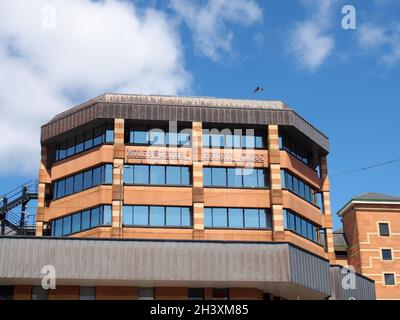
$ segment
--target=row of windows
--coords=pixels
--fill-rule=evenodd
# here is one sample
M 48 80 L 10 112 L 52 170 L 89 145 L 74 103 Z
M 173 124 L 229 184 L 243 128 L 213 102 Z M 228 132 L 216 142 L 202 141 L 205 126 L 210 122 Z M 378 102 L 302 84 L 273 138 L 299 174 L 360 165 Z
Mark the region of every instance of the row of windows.
M 111 217 L 112 217 L 110 205 L 104 205 L 90 209 L 89 209 L 56 219 L 52 221 L 51 234 L 53 236 L 59 237 L 83 231 L 103 225 L 111 225 Z
M 190 146 L 191 128 L 180 128 L 174 132 L 169 132 L 169 128 L 155 128 L 150 126 L 140 125 L 132 126 L 127 130 L 126 141 L 127 143 L 139 145 L 148 145 L 171 146 Z
M 126 165 L 124 171 L 124 184 L 137 184 L 141 185 L 145 184 L 156 185 L 191 185 L 191 172 L 190 167 L 186 166 L 155 165 Z
M 203 137 L 203 147 L 208 148 L 244 148 L 255 149 L 265 148 L 266 145 L 265 140 L 266 133 L 251 130 L 248 133 L 248 130 L 236 129 L 224 129 L 220 130 L 216 129 L 203 129 L 202 135 Z
M 211 228 L 249 228 L 262 229 L 271 228 L 271 215 L 270 211 L 265 209 L 235 208 L 204 208 L 204 226 Z
M 315 205 L 319 205 L 318 200 L 316 194 L 318 192 L 306 183 L 301 180 L 287 171 L 283 170 L 281 170 L 281 177 L 282 187 L 287 189 L 309 202 Z
M 246 168 L 235 168 L 213 167 L 204 167 L 203 171 L 204 179 L 204 186 L 209 187 L 213 186 L 218 187 L 226 187 L 249 188 L 264 188 L 268 187 L 268 175 L 266 169 Z
M 127 226 L 145 226 L 168 227 L 188 227 L 192 226 L 191 209 L 187 207 L 159 206 L 123 206 L 123 224 Z
M 112 124 L 106 124 L 86 131 L 56 145 L 56 161 L 72 156 L 83 151 L 87 150 L 104 143 L 113 143 L 114 139 L 114 130 Z
M 284 225 L 285 229 L 290 230 L 296 233 L 301 236 L 306 238 L 314 242 L 318 242 L 318 236 L 319 228 L 315 225 L 304 219 L 298 215 L 293 212 L 289 210 L 284 209 L 283 212 Z
M 72 176 L 59 180 L 54 183 L 54 199 L 56 199 L 76 193 L 90 188 L 96 186 L 103 184 L 112 184 L 112 164 L 105 164 L 76 174 Z
M 313 156 L 312 151 L 308 149 L 305 145 L 298 142 L 297 140 L 290 136 L 285 134 L 281 134 L 279 139 L 280 149 L 285 150 L 291 154 L 295 157 L 309 166 L 313 166 Z

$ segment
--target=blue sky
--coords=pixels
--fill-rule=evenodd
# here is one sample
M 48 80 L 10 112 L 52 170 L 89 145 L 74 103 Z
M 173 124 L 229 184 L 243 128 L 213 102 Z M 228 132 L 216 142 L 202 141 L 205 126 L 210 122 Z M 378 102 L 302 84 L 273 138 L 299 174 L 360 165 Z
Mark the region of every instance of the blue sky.
M 331 179 L 331 200 L 334 213 L 353 196 L 365 192 L 377 192 L 399 195 L 400 161 L 387 165 L 346 175 L 334 176 L 343 172 L 400 158 L 398 119 L 400 115 L 399 101 L 400 67 L 400 4 L 395 0 L 366 1 L 316 0 L 255 1 L 245 0 L 192 1 L 176 0 L 170 1 L 92 2 L 88 0 L 76 2 L 61 0 L 40 3 L 39 7 L 22 5 L 23 10 L 17 10 L 18 1 L 5 1 L 0 10 L 0 64 L 0 95 L 1 126 L 2 132 L 15 130 L 15 134 L 7 136 L 0 144 L 0 194 L 29 179 L 36 177 L 39 153 L 38 134 L 40 125 L 62 110 L 104 92 L 181 94 L 239 98 L 255 98 L 252 92 L 258 84 L 266 90 L 256 97 L 260 99 L 278 99 L 284 101 L 329 137 L 331 146 L 328 162 Z M 342 8 L 347 3 L 356 8 L 356 30 L 344 30 L 341 26 Z M 335 226 L 339 227 L 339 221 L 335 217 Z M 26 22 L 15 24 L 13 20 Z

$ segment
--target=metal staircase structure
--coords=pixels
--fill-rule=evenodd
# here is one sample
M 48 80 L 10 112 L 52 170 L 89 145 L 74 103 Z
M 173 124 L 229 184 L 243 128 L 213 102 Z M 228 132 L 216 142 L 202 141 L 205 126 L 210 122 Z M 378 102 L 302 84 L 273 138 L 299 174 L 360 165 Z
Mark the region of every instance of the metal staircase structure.
M 38 185 L 37 180 L 31 180 L 14 189 L 2 196 L 0 196 L 0 235 L 10 234 L 25 235 L 35 235 L 35 216 L 28 215 L 26 210 L 29 201 L 38 199 Z

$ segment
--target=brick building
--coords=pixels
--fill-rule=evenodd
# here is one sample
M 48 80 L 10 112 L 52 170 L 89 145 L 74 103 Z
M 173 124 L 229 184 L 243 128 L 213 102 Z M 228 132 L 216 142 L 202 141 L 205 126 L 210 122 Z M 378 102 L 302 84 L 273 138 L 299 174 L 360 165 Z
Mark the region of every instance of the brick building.
M 36 237 L 28 238 L 5 237 L 0 239 L 0 257 L 12 257 L 11 262 L 0 264 L 0 283 L 5 296 L 17 298 L 176 299 L 325 299 L 331 297 L 338 299 L 346 296 L 339 284 L 344 272 L 336 265 L 327 162 L 329 147 L 328 138 L 282 102 L 189 97 L 105 94 L 57 115 L 41 128 L 41 152 L 36 223 Z M 55 266 L 57 289 L 48 291 L 40 288 L 40 269 L 45 265 Z M 360 289 L 350 292 L 356 299 L 373 299 L 375 294 L 370 279 L 356 274 Z
M 338 262 L 344 265 L 351 265 L 355 267 L 356 271 L 374 280 L 376 287 L 376 293 L 377 299 L 400 299 L 400 197 L 376 193 L 366 193 L 350 200 L 337 214 L 342 218 L 343 225 L 343 229 L 337 233 L 335 244 Z

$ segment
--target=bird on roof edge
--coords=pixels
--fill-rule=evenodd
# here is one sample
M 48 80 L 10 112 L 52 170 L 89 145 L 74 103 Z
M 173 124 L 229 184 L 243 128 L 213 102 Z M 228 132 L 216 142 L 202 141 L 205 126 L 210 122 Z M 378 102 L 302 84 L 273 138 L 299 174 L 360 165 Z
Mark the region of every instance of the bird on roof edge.
M 257 86 L 254 91 L 253 94 L 256 94 L 261 92 L 265 90 L 261 87 L 259 86 Z

